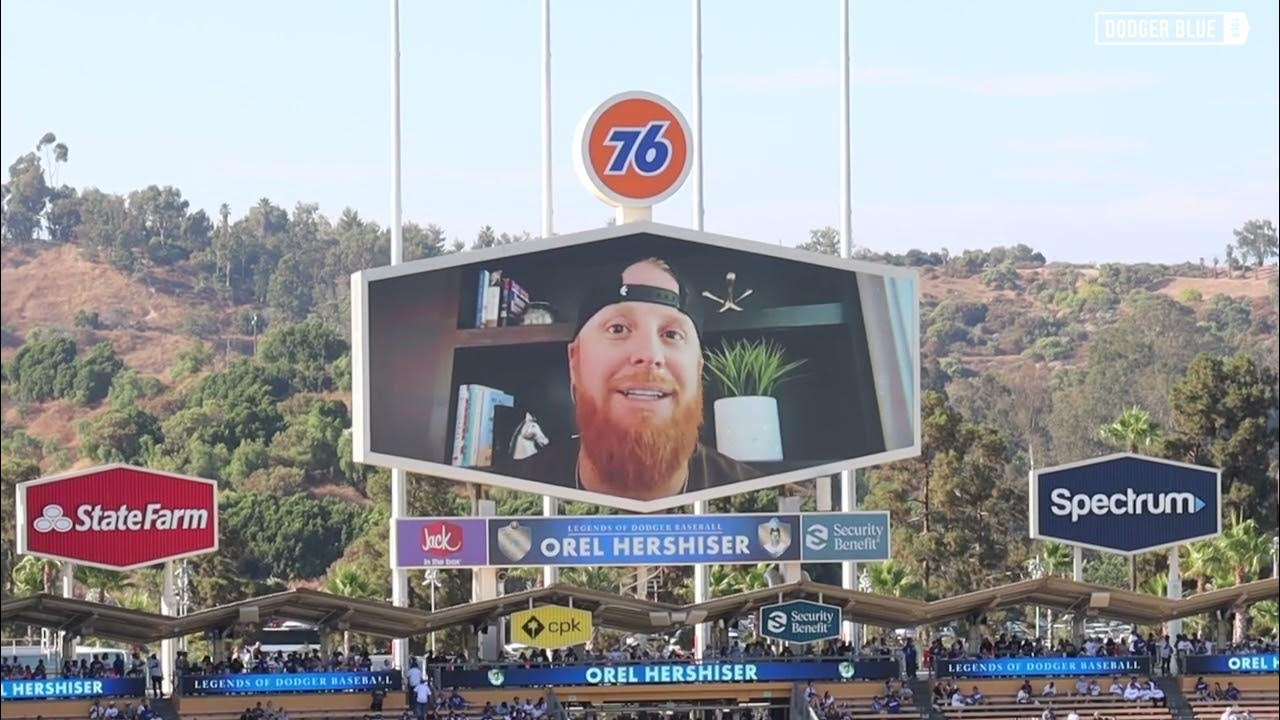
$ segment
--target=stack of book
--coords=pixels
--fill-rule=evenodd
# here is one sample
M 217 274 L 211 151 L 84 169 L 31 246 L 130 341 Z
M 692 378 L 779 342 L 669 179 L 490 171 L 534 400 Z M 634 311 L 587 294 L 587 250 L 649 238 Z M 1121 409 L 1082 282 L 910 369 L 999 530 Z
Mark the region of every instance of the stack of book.
M 466 467 L 491 467 L 494 462 L 495 416 L 504 408 L 511 408 L 515 405 L 513 396 L 497 389 L 477 384 L 465 384 L 459 387 L 451 465 Z
M 499 327 L 520 324 L 519 320 L 529 306 L 530 296 L 524 288 L 509 277 L 505 277 L 502 270 L 481 270 L 478 274 L 478 290 L 475 317 L 475 328 Z

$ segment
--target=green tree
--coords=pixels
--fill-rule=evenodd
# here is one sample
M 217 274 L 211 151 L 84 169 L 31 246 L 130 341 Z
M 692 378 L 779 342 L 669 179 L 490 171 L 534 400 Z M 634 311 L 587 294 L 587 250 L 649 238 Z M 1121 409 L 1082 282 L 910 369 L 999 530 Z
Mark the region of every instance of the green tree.
M 925 597 L 924 583 L 906 567 L 890 560 L 879 563 L 872 563 L 867 566 L 867 571 L 872 591 L 879 594 L 920 599 Z
M 1251 257 L 1258 268 L 1263 267 L 1268 259 L 1276 257 L 1280 248 L 1278 244 L 1276 226 L 1268 219 L 1254 219 L 1246 222 L 1239 228 L 1233 230 L 1236 245 L 1242 259 L 1246 260 Z
M 711 566 L 709 574 L 709 581 L 711 597 L 721 597 L 768 588 L 767 572 L 770 566 L 765 563 L 755 565 L 719 565 Z
M 73 384 L 72 393 L 75 400 L 82 405 L 93 405 L 106 398 L 118 373 L 124 368 L 124 364 L 115 353 L 113 343 L 106 342 L 95 345 L 77 364 L 76 374 Z
M 79 428 L 80 450 L 83 455 L 101 463 L 118 463 L 145 464 L 154 448 L 159 445 L 163 436 L 158 419 L 153 415 L 133 405 L 118 408 L 114 407 L 104 414 L 82 422 Z
M 271 331 L 262 344 L 260 351 L 260 360 L 266 365 L 273 368 L 277 374 L 288 379 L 294 389 L 300 391 L 321 391 L 333 389 L 335 385 L 332 368 L 335 362 L 350 350 L 347 342 L 319 320 L 313 319 L 301 323 L 279 327 Z
M 841 254 L 839 231 L 835 228 L 830 226 L 810 230 L 810 238 L 797 246 L 801 249 L 836 256 Z
M 1136 453 L 1149 448 L 1160 439 L 1161 433 L 1159 425 L 1147 410 L 1134 406 L 1125 410 L 1115 421 L 1103 425 L 1100 430 L 1102 437 L 1111 443 L 1130 453 Z
M 325 585 L 326 591 L 333 594 L 355 599 L 380 599 L 379 594 L 375 592 L 374 585 L 360 572 L 356 568 L 348 566 L 339 568 L 335 573 L 330 575 Z M 345 657 L 350 655 L 350 632 L 348 627 L 343 627 L 343 653 Z
M 1241 520 L 1235 519 L 1214 542 L 1219 545 L 1231 573 L 1228 583 L 1234 587 L 1269 574 L 1272 548 L 1272 538 L 1262 532 L 1254 519 Z M 1236 613 L 1233 636 L 1236 643 L 1243 641 L 1245 636 L 1247 613 Z
M 32 333 L 19 349 L 11 362 L 5 365 L 5 371 L 14 388 L 14 396 L 20 400 L 35 402 L 42 402 L 66 396 L 72 392 L 77 375 L 76 358 L 77 350 L 75 342 L 62 334 L 45 331 L 37 331 Z
M 28 153 L 16 159 L 9 169 L 9 181 L 4 185 L 7 191 L 4 204 L 4 242 L 22 245 L 31 243 L 39 239 L 45 210 L 50 194 L 40 158 L 36 153 Z
M 1276 454 L 1280 436 L 1273 421 L 1277 400 L 1277 376 L 1273 370 L 1259 365 L 1248 356 L 1219 357 L 1203 354 L 1194 361 L 1170 392 L 1169 400 L 1172 411 L 1171 431 L 1162 444 L 1161 454 L 1186 462 L 1222 469 L 1226 510 L 1230 516 L 1256 519 L 1259 523 L 1273 524 L 1278 509 L 1271 458 Z

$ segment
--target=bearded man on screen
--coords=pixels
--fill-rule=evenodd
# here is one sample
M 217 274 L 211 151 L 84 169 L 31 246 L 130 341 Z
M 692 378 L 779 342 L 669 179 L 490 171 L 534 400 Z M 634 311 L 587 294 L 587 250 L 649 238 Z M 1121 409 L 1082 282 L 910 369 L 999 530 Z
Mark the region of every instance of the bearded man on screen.
M 571 399 L 574 403 L 579 436 L 555 443 L 533 456 L 516 462 L 512 474 L 548 483 L 637 500 L 652 500 L 758 477 L 758 472 L 698 442 L 703 417 L 702 346 L 698 327 L 690 313 L 688 287 L 666 261 L 650 257 L 605 274 L 603 283 L 586 291 L 582 299 L 577 330 L 567 349 Z

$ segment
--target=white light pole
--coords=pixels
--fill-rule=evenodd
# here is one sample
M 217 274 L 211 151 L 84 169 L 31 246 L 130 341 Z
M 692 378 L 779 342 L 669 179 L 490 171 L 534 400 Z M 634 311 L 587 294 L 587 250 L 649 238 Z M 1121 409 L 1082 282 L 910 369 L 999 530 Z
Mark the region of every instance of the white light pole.
M 841 80 L 840 109 L 840 251 L 843 258 L 851 257 L 852 246 L 851 211 L 850 46 L 849 30 L 850 20 L 849 0 L 840 0 L 840 74 Z M 858 508 L 856 472 L 847 470 L 840 473 L 841 497 L 841 512 L 852 512 Z M 850 590 L 857 588 L 857 564 L 851 561 L 843 561 L 842 566 L 842 588 Z M 860 645 L 858 638 L 859 626 L 848 621 L 844 629 L 846 637 L 856 646 Z
M 390 241 L 390 262 L 393 266 L 402 262 L 403 248 L 402 227 L 400 92 L 399 11 L 399 0 L 391 0 L 391 145 L 392 155 Z M 407 607 L 409 602 L 408 589 L 408 571 L 395 568 L 397 553 L 397 521 L 407 515 L 406 473 L 399 469 L 391 469 L 391 506 L 389 536 L 389 554 L 391 559 L 392 585 L 392 604 L 397 607 Z M 393 641 L 393 653 L 394 663 L 402 672 L 408 668 L 409 649 L 407 638 L 398 638 Z
M 541 151 L 542 173 L 542 200 L 541 233 L 542 237 L 550 237 L 554 234 L 553 219 L 552 143 L 551 114 L 551 41 L 550 0 L 542 0 L 541 29 Z M 543 568 L 543 586 L 547 587 L 557 583 L 559 579 L 558 567 L 546 564 Z M 543 516 L 555 516 L 559 510 L 559 504 L 556 498 L 543 496 Z
M 692 162 L 691 172 L 693 193 L 692 224 L 694 230 L 700 231 L 704 230 L 703 181 L 702 97 L 701 0 L 692 0 L 692 97 L 691 128 Z M 694 565 L 694 599 L 697 604 L 709 600 L 709 567 L 703 564 Z M 706 649 L 709 627 L 708 623 L 697 623 L 694 628 L 694 656 L 701 660 Z M 693 508 L 694 515 L 705 515 L 708 510 L 707 501 L 695 501 Z

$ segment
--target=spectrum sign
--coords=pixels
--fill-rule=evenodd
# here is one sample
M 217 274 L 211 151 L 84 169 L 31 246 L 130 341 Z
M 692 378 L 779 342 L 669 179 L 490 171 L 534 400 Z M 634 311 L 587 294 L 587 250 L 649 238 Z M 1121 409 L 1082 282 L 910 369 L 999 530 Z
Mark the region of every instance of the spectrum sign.
M 21 553 L 121 571 L 218 550 L 217 484 L 213 481 L 122 465 L 108 465 L 30 481 L 17 486 L 17 549 Z
M 1031 472 L 1029 497 L 1032 538 L 1048 539 L 1082 547 L 1125 554 L 1142 553 L 1221 534 L 1221 472 L 1214 469 L 1126 453 L 1043 469 Z

